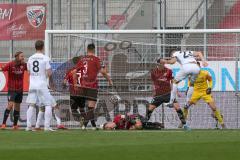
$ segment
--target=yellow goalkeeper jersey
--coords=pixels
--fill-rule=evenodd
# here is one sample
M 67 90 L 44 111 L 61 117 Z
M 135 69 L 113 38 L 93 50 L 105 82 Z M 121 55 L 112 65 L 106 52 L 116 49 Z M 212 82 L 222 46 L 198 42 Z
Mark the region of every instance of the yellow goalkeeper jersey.
M 208 79 L 209 73 L 207 71 L 203 70 L 201 70 L 198 76 L 197 77 L 197 78 L 194 83 L 194 91 L 198 91 L 199 92 L 204 91 L 205 93 L 208 87 Z

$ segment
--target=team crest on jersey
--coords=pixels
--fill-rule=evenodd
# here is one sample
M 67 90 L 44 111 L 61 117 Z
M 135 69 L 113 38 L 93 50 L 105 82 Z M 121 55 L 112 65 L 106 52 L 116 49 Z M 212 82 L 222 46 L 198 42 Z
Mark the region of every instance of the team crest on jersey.
M 27 7 L 27 17 L 29 22 L 32 26 L 36 28 L 40 26 L 42 23 L 44 19 L 45 13 L 45 7 L 43 6 L 31 6 Z

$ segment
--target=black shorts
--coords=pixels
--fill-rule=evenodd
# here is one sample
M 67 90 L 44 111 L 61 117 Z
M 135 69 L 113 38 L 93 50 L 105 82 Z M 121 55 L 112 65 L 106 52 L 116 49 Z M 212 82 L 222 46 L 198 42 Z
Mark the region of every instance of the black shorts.
M 14 102 L 17 103 L 22 103 L 23 96 L 23 92 L 21 91 L 8 91 L 8 101 Z
M 157 107 L 161 105 L 163 103 L 169 103 L 171 95 L 169 92 L 168 94 L 157 96 L 153 98 L 150 104 L 155 105 Z
M 86 98 L 85 97 L 75 96 L 70 96 L 70 101 L 71 109 L 73 109 L 84 108 L 85 106 Z
M 97 89 L 93 88 L 84 88 L 80 87 L 79 89 L 78 87 L 77 95 L 73 95 L 76 96 L 87 98 L 85 99 L 88 100 L 97 101 L 98 91 Z
M 93 101 L 97 101 L 98 90 L 96 89 L 86 88 L 82 88 L 81 92 L 80 93 L 82 94 L 75 95 L 71 95 L 70 98 L 70 104 L 72 109 L 82 108 L 86 107 L 85 106 L 86 101 L 90 100 Z

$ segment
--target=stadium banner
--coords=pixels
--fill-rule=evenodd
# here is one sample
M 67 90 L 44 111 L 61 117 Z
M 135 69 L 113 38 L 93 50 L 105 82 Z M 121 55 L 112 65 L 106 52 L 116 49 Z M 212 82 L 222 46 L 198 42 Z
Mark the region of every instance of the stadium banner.
M 44 39 L 44 32 L 46 28 L 46 4 L 0 4 L 0 40 L 29 40 Z
M 210 61 L 208 67 L 202 69 L 208 71 L 212 77 L 213 81 L 213 91 L 236 91 L 236 79 L 235 81 L 236 74 L 235 65 L 236 61 Z M 0 72 L 0 91 L 6 92 L 7 90 L 7 75 L 6 73 Z M 186 80 L 181 82 L 179 85 L 179 90 L 184 92 L 187 88 L 187 78 Z M 180 69 L 180 67 L 178 64 L 177 64 L 170 66 L 172 65 L 166 66 L 172 69 L 175 76 Z M 24 91 L 28 91 L 28 76 L 29 75 L 25 74 L 24 87 Z M 57 63 L 51 63 L 53 70 L 55 70 L 57 66 L 61 65 Z M 240 78 L 240 64 L 238 67 L 238 75 Z M 1 66 L 7 63 L 0 62 L 0 66 Z M 240 83 L 238 86 L 240 87 Z

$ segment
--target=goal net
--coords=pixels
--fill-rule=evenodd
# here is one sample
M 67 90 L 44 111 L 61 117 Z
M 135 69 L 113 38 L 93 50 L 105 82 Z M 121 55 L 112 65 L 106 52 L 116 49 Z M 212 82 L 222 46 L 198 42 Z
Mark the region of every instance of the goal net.
M 88 44 L 93 43 L 96 45 L 96 54 L 106 66 L 109 73 L 113 81 L 114 86 L 109 86 L 106 80 L 99 74 L 98 78 L 99 82 L 99 88 L 98 99 L 95 111 L 96 123 L 100 125 L 108 121 L 112 121 L 114 116 L 118 114 L 139 114 L 145 117 L 147 107 L 153 97 L 153 84 L 151 78 L 151 70 L 157 66 L 157 59 L 161 57 L 170 57 L 169 51 L 173 49 L 182 50 L 201 51 L 204 55 L 210 66 L 201 69 L 208 71 L 212 77 L 213 81 L 213 90 L 212 95 L 223 116 L 227 128 L 239 128 L 240 116 L 240 111 L 238 103 L 239 77 L 239 58 L 240 30 L 138 30 L 117 30 L 119 31 L 101 30 L 96 31 L 90 30 L 47 30 L 45 35 L 46 53 L 51 59 L 52 63 L 54 81 L 57 89 L 53 94 L 58 102 L 61 113 L 61 120 L 67 127 L 76 128 L 80 127 L 80 122 L 73 117 L 71 109 L 70 94 L 67 89 L 62 89 L 63 78 L 67 71 L 73 67 L 77 61 L 77 57 L 86 55 L 86 48 Z M 204 101 L 200 100 L 197 104 L 191 107 L 187 122 L 191 128 L 208 129 L 218 127 L 216 121 L 212 116 L 212 111 Z M 177 128 L 180 122 L 176 113 L 173 108 L 168 108 L 163 104 L 156 109 L 152 115 L 150 121 L 164 123 L 165 128 Z M 187 88 L 187 78 L 178 85 L 179 94 L 178 100 L 182 108 L 186 102 L 186 97 L 185 92 Z M 173 70 L 174 76 L 181 69 L 178 63 L 173 65 L 166 65 Z M 55 120 L 52 124 L 55 125 Z

